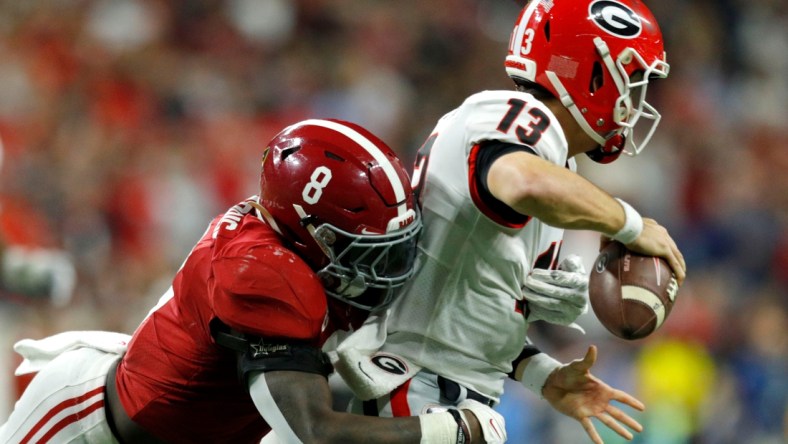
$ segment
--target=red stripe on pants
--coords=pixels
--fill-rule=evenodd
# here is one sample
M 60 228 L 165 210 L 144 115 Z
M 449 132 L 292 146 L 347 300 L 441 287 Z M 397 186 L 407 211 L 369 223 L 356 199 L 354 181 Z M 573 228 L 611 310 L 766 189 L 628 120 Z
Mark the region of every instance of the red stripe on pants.
M 65 417 L 51 428 L 41 439 L 38 444 L 46 444 L 55 435 L 61 430 L 67 426 L 87 416 L 96 410 L 104 406 L 104 400 L 102 399 L 95 402 L 87 407 L 83 410 Z
M 27 444 L 37 432 L 43 428 L 52 418 L 60 412 L 68 408 L 79 404 L 94 396 L 103 392 L 104 386 L 97 388 L 76 397 L 65 400 L 58 404 L 48 412 L 44 417 L 39 420 L 36 424 L 20 442 L 20 444 Z M 58 431 L 69 424 L 85 416 L 97 408 L 103 406 L 103 399 L 91 405 L 82 411 L 68 416 L 56 424 L 45 436 L 48 436 L 47 440 Z M 62 424 L 66 419 L 71 419 L 66 424 Z M 46 442 L 46 439 L 41 439 L 40 443 Z M 100 403 L 101 405 L 95 406 Z
M 407 394 L 411 381 L 410 379 L 393 391 L 390 398 L 391 402 L 392 413 L 394 417 L 404 417 L 411 416 L 410 408 L 407 399 Z

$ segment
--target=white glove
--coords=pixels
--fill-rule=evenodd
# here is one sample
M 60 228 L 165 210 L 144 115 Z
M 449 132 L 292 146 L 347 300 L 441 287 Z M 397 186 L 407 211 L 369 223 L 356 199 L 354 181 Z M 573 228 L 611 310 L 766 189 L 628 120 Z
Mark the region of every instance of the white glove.
M 456 405 L 457 409 L 471 411 L 476 417 L 480 424 L 486 444 L 500 444 L 505 443 L 507 439 L 507 435 L 505 427 L 505 420 L 503 416 L 488 406 L 472 399 L 467 399 Z
M 588 311 L 588 276 L 582 263 L 582 259 L 576 255 L 570 255 L 561 262 L 557 270 L 534 269 L 526 279 L 522 290 L 530 312 L 527 321 L 541 320 L 552 323 L 567 326 L 571 324 L 582 314 Z

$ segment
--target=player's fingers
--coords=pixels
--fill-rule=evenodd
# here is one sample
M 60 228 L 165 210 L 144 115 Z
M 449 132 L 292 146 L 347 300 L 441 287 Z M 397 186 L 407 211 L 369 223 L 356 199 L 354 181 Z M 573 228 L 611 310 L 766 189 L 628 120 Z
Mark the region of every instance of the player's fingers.
M 683 281 L 686 275 L 686 264 L 683 256 L 674 239 L 669 234 L 666 229 L 662 228 L 666 237 L 667 243 L 667 253 L 665 257 L 672 269 L 676 277 L 679 284 L 683 283 Z
M 598 419 L 609 428 L 614 431 L 621 436 L 628 440 L 633 440 L 633 434 L 628 430 L 618 423 L 616 420 L 606 413 L 604 413 L 597 415 Z
M 584 371 L 585 370 L 589 370 L 594 364 L 597 358 L 597 349 L 595 345 L 590 345 L 588 349 L 586 354 L 580 364 L 579 369 Z
M 674 254 L 670 254 L 669 263 L 676 277 L 677 283 L 682 286 L 684 280 L 686 276 L 686 272 L 680 261 L 678 257 Z
M 680 285 L 684 284 L 684 280 L 687 276 L 687 272 L 681 264 L 678 259 L 674 259 L 675 263 L 670 266 L 675 270 L 680 270 L 676 272 L 676 282 Z
M 594 444 L 604 444 L 604 443 L 594 426 L 593 423 L 589 417 L 581 419 L 581 424 L 590 438 Z
M 645 405 L 641 401 L 637 399 L 633 396 L 623 391 L 619 390 L 614 390 L 613 394 L 612 399 L 630 406 L 640 411 L 645 411 Z
M 683 256 L 674 240 L 670 237 L 668 237 L 669 244 L 668 245 L 668 255 L 667 259 L 676 277 L 679 284 L 683 283 L 683 281 L 686 275 L 686 265 Z
M 671 247 L 674 253 L 678 259 L 680 264 L 681 264 L 682 269 L 686 270 L 686 264 L 682 253 L 674 239 L 671 237 L 670 239 L 671 243 Z
M 686 277 L 686 263 L 682 253 L 678 248 L 674 241 L 673 248 L 674 254 L 679 265 L 681 271 L 681 275 L 680 279 L 677 275 L 678 284 L 681 285 Z
M 643 428 L 641 424 L 633 418 L 628 415 L 623 411 L 614 406 L 609 405 L 607 409 L 608 414 L 631 429 L 637 432 L 642 432 Z

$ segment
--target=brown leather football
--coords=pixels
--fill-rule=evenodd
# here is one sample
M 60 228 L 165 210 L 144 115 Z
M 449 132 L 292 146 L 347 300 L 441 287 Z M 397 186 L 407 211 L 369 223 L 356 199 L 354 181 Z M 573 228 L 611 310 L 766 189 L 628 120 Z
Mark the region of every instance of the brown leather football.
M 623 339 L 632 340 L 645 338 L 659 328 L 668 316 L 675 302 L 678 289 L 678 284 L 668 263 L 662 258 L 640 255 L 629 250 L 620 242 L 612 242 L 600 251 L 589 279 L 589 297 L 592 308 L 599 321 L 613 334 Z

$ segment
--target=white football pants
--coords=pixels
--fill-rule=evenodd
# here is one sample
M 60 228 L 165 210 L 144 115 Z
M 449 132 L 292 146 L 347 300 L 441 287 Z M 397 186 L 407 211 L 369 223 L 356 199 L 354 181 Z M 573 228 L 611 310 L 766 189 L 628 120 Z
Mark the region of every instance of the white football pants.
M 105 398 L 104 391 L 108 369 L 121 356 L 89 348 L 80 348 L 59 355 L 38 372 L 15 405 L 14 409 L 7 421 L 0 429 L 0 443 L 7 444 L 47 443 L 92 444 L 117 444 L 107 423 L 104 406 Z
M 391 417 L 418 416 L 418 415 L 443 411 L 448 408 L 456 407 L 460 403 L 469 397 L 467 389 L 455 384 L 451 393 L 452 399 L 448 398 L 446 392 L 441 389 L 438 376 L 426 370 L 421 370 L 412 378 L 398 388 L 376 400 L 362 401 L 355 397 L 351 400 L 348 408 L 349 412 L 370 416 Z

